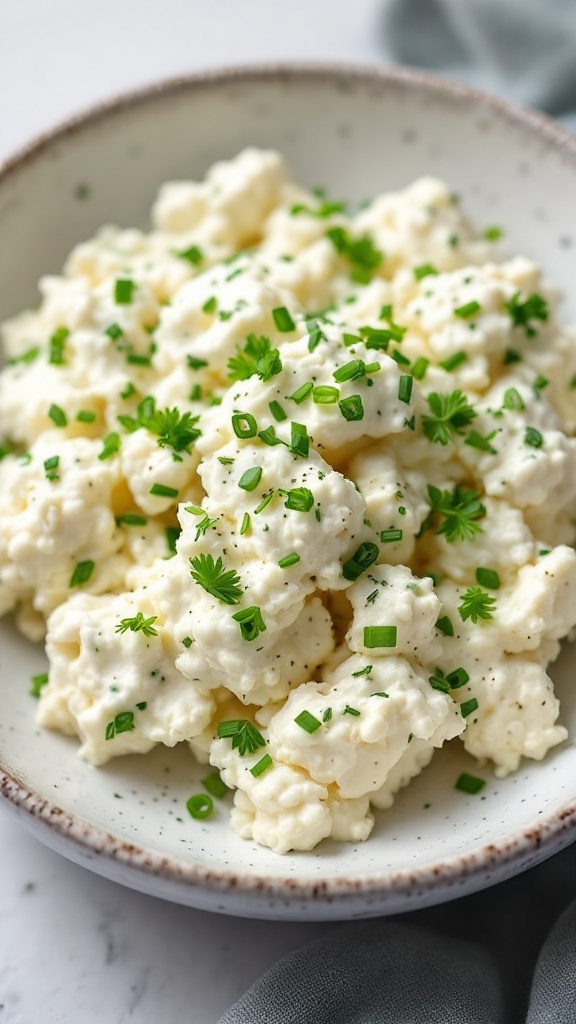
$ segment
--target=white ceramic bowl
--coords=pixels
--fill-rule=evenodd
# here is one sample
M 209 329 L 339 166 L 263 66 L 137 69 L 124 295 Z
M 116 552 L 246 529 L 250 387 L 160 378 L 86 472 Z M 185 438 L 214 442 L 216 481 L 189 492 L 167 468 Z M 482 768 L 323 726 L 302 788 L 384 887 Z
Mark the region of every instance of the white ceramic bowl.
M 171 82 L 95 110 L 35 143 L 0 171 L 0 319 L 36 301 L 35 282 L 42 272 L 57 271 L 71 246 L 108 220 L 127 226 L 144 224 L 158 184 L 172 177 L 200 177 L 215 159 L 230 156 L 248 144 L 279 148 L 304 183 L 327 185 L 331 193 L 358 200 L 426 173 L 443 176 L 462 197 L 467 211 L 479 225 L 504 224 L 509 250 L 537 258 L 566 295 L 564 315 L 576 321 L 574 202 L 576 191 L 576 141 L 547 120 L 452 84 L 412 71 L 301 67 L 234 71 Z M 4 807 L 14 812 L 42 840 L 75 861 L 133 888 L 204 909 L 269 918 L 346 918 L 391 913 L 441 901 L 484 887 L 521 871 L 571 842 L 576 834 L 576 749 L 570 740 L 539 764 L 530 763 L 502 782 L 483 771 L 488 783 L 481 796 L 467 796 L 453 789 L 460 770 L 479 771 L 455 743 L 437 755 L 432 766 L 398 797 L 393 809 L 380 815 L 371 840 L 358 846 L 323 843 L 314 853 L 278 856 L 233 834 L 224 807 L 207 823 L 189 819 L 183 805 L 201 777 L 186 750 L 158 750 L 145 757 L 126 757 L 98 770 L 78 759 L 74 742 L 34 726 L 34 702 L 28 695 L 28 679 L 43 668 L 43 654 L 17 636 L 9 620 L 0 624 L 0 783 Z M 576 738 L 575 656 L 567 649 L 554 670 L 566 725 Z

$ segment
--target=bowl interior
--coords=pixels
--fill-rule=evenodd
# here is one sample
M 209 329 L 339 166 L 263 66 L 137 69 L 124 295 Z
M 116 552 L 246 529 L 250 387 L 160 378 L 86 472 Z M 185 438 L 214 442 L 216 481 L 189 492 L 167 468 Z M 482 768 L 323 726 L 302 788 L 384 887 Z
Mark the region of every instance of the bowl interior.
M 231 156 L 248 144 L 280 149 L 304 184 L 326 186 L 332 195 L 358 201 L 426 174 L 442 176 L 461 197 L 467 214 L 480 226 L 499 224 L 505 228 L 505 250 L 534 257 L 565 294 L 563 317 L 576 319 L 573 228 L 566 220 L 566 203 L 576 184 L 576 147 L 562 146 L 552 130 L 458 89 L 432 84 L 422 76 L 302 70 L 298 72 L 244 73 L 173 85 L 97 113 L 42 144 L 0 174 L 0 320 L 37 300 L 36 281 L 43 272 L 57 272 L 70 248 L 105 222 L 144 226 L 158 185 L 165 179 L 200 177 L 214 160 Z M 0 623 L 0 767 L 22 787 L 16 799 L 37 817 L 40 805 L 23 799 L 25 789 L 39 795 L 45 819 L 54 805 L 77 822 L 75 854 L 103 848 L 118 858 L 117 877 L 131 885 L 199 906 L 272 916 L 344 916 L 390 912 L 451 897 L 516 872 L 570 839 L 559 823 L 573 824 L 576 816 L 576 749 L 569 741 L 539 765 L 529 764 L 507 780 L 497 780 L 467 757 L 457 744 L 437 754 L 431 767 L 399 796 L 393 810 L 381 814 L 370 842 L 356 846 L 324 843 L 315 853 L 281 858 L 239 838 L 230 830 L 225 802 L 208 822 L 191 821 L 184 805 L 204 774 L 183 748 L 121 759 L 98 771 L 77 758 L 75 742 L 35 727 L 33 700 L 28 694 L 29 676 L 44 669 L 43 653 L 17 636 L 10 621 Z M 576 696 L 571 685 L 575 658 L 568 648 L 553 671 L 563 702 L 562 720 L 576 736 Z M 485 776 L 488 784 L 480 797 L 465 796 L 452 788 L 461 769 Z M 96 869 L 114 876 L 112 861 Z

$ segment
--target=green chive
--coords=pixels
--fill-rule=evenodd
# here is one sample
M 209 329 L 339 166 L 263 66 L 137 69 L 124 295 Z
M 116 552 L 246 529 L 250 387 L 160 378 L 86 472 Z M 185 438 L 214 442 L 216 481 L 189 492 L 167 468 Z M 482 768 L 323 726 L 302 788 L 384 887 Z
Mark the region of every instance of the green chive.
M 117 340 L 123 336 L 124 332 L 122 328 L 116 323 L 112 323 L 109 327 L 105 329 L 104 333 L 108 336 L 113 340 Z
M 403 535 L 402 529 L 389 529 L 380 532 L 380 541 L 383 543 L 396 543 L 402 541 Z
M 402 375 L 400 378 L 398 390 L 398 400 L 408 404 L 411 400 L 413 385 L 413 377 L 410 375 Z
M 81 410 L 76 414 L 76 419 L 78 422 L 89 423 L 93 423 L 97 417 L 97 413 L 89 410 Z
M 452 622 L 448 616 L 442 616 L 437 620 L 436 624 L 436 628 L 440 630 L 445 636 L 454 636 L 454 628 Z
M 541 448 L 543 444 L 543 436 L 535 427 L 527 426 L 524 435 L 524 441 L 525 445 L 535 448 Z
M 338 405 L 343 416 L 348 421 L 361 421 L 364 417 L 364 409 L 361 397 L 360 395 L 353 395 L 339 401 Z
M 332 718 L 332 709 L 333 708 L 329 707 L 324 710 L 322 719 L 323 723 L 325 723 L 329 722 Z
M 59 481 L 59 456 L 55 455 L 45 460 L 43 464 L 46 478 L 51 481 Z
M 192 245 L 184 250 L 176 251 L 175 255 L 195 266 L 199 265 L 202 261 L 203 255 L 200 249 L 196 245 Z
M 220 799 L 224 798 L 230 791 L 229 787 L 222 780 L 219 772 L 217 771 L 211 773 L 200 781 L 210 795 Z
M 339 400 L 339 390 L 334 387 L 326 385 L 321 385 L 313 388 L 312 398 L 314 403 L 323 405 L 334 404 Z
M 287 418 L 287 414 L 284 411 L 281 405 L 275 400 L 274 400 L 269 403 L 269 408 L 271 413 L 277 422 L 281 422 Z
M 114 284 L 114 301 L 118 304 L 130 304 L 133 298 L 133 294 L 136 287 L 135 283 L 133 280 L 126 278 L 118 278 Z
M 66 414 L 62 408 L 54 404 L 51 404 L 48 411 L 48 415 L 56 427 L 63 428 L 67 426 L 67 418 Z
M 447 674 L 446 678 L 452 690 L 460 688 L 468 683 L 470 679 L 469 675 L 464 668 L 460 667 Z
M 454 788 L 467 794 L 474 795 L 480 792 L 486 784 L 485 780 L 467 773 L 461 773 L 456 782 Z
M 299 387 L 295 392 L 287 397 L 297 404 L 301 404 L 311 393 L 313 389 L 313 382 L 307 382 Z
M 468 319 L 477 315 L 481 310 L 481 305 L 475 300 L 472 301 L 454 309 L 454 315 L 462 319 Z
M 312 734 L 320 728 L 322 723 L 313 715 L 306 710 L 303 710 L 294 720 L 297 725 L 310 734 Z
M 115 432 L 111 432 L 103 439 L 103 449 L 98 456 L 99 460 L 105 460 L 117 453 L 120 449 L 121 443 L 121 439 L 119 434 Z
M 49 679 L 48 673 L 44 673 L 40 674 L 34 675 L 31 678 L 31 686 L 29 692 L 30 695 L 36 698 L 39 698 L 42 690 L 48 683 Z
M 495 242 L 501 239 L 504 233 L 502 228 L 498 226 L 489 226 L 484 230 L 483 235 L 484 239 L 491 242 Z
M 376 560 L 379 554 L 379 549 L 376 544 L 369 542 L 364 542 L 359 547 L 353 556 L 344 563 L 342 569 L 344 578 L 350 581 L 354 581 L 360 577 Z
M 276 494 L 276 490 L 272 490 L 266 495 L 265 495 L 260 503 L 254 510 L 254 515 L 261 513 L 271 502 Z
M 95 565 L 94 561 L 89 560 L 78 562 L 69 581 L 69 586 L 70 588 L 83 585 L 85 583 L 91 578 Z
M 64 365 L 66 361 L 65 358 L 65 344 L 70 332 L 68 328 L 64 327 L 59 327 L 50 338 L 48 362 L 52 365 Z
M 432 265 L 428 263 L 425 263 L 413 268 L 413 274 L 416 281 L 419 281 L 425 278 L 425 277 L 438 274 L 438 270 Z
M 294 331 L 296 326 L 289 312 L 286 307 L 278 307 L 272 310 L 272 314 L 277 330 L 283 333 Z
M 242 537 L 247 533 L 250 528 L 251 522 L 249 513 L 245 512 L 243 516 L 241 527 L 239 532 Z
M 187 636 L 183 638 L 181 642 L 183 646 L 187 649 L 191 647 L 193 643 L 193 639 L 191 637 Z
M 520 362 L 522 358 L 519 352 L 512 348 L 508 348 L 505 352 L 503 360 L 503 365 L 509 365 Z
M 166 526 L 165 533 L 169 553 L 173 556 L 177 554 L 176 544 L 181 532 L 181 528 L 177 526 Z
M 256 421 L 253 415 L 249 413 L 237 413 L 232 416 L 232 427 L 236 436 L 242 439 L 251 438 L 257 435 L 258 429 Z
M 289 509 L 304 512 L 310 511 L 314 503 L 314 495 L 307 487 L 300 487 L 289 490 L 286 495 L 285 507 Z
M 187 364 L 190 369 L 197 370 L 204 368 L 208 366 L 208 362 L 205 360 L 191 355 L 187 355 Z
M 179 490 L 160 483 L 154 483 L 149 492 L 150 495 L 171 498 L 178 498 Z
M 265 754 L 250 770 L 250 773 L 256 778 L 262 775 L 268 768 L 272 766 L 273 762 L 271 757 L 269 754 Z
M 520 394 L 516 388 L 512 387 L 507 389 L 504 394 L 503 405 L 507 410 L 516 410 L 520 411 L 525 408 L 525 404 Z
M 245 471 L 238 482 L 238 487 L 248 492 L 253 491 L 258 485 L 262 477 L 262 467 L 256 466 Z
M 207 314 L 211 314 L 216 311 L 217 301 L 216 296 L 212 296 L 202 305 L 202 311 Z
M 415 362 L 412 368 L 412 374 L 415 379 L 420 380 L 424 378 L 426 371 L 430 361 L 426 357 L 420 356 Z
M 258 637 L 262 632 L 266 631 L 266 627 L 259 606 L 250 606 L 232 615 L 232 619 L 238 622 L 243 639 L 247 641 L 252 641 Z
M 290 554 L 285 556 L 279 560 L 278 564 L 280 568 L 284 569 L 296 564 L 300 561 L 300 557 L 301 556 L 294 552 Z
M 189 798 L 186 803 L 186 807 L 191 817 L 197 820 L 202 820 L 207 818 L 213 813 L 214 807 L 211 797 L 205 794 L 197 794 Z
M 343 714 L 348 714 L 352 716 L 358 717 L 361 713 L 360 711 L 348 705 L 346 705 L 342 713 Z
M 355 359 L 336 369 L 333 373 L 333 379 L 339 383 L 343 383 L 347 381 L 356 379 L 365 375 L 365 365 L 363 361 L 359 359 Z
M 460 351 L 447 358 L 444 360 L 440 361 L 439 365 L 447 372 L 452 372 L 467 360 L 467 353 Z
M 127 513 L 117 517 L 117 522 L 119 525 L 134 526 L 143 526 L 147 525 L 147 519 L 139 514 Z
M 290 451 L 294 454 L 303 457 L 307 457 L 309 453 L 310 439 L 305 426 L 296 422 L 291 422 L 291 438 Z
M 369 649 L 382 648 L 393 648 L 397 646 L 397 626 L 365 626 L 363 641 L 365 647 Z

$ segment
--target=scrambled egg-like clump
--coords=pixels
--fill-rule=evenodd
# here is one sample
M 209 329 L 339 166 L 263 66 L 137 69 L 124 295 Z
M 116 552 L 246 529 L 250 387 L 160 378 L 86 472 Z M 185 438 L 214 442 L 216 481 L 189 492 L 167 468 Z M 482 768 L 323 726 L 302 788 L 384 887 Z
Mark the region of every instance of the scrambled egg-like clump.
M 119 755 L 187 741 L 198 759 L 211 762 L 234 793 L 233 825 L 242 835 L 280 852 L 310 849 L 323 839 L 366 840 L 374 824 L 371 808 L 389 808 L 395 793 L 428 764 L 435 748 L 458 736 L 474 758 L 491 760 L 499 777 L 517 769 L 522 757 L 539 759 L 566 737 L 547 667 L 576 621 L 575 501 L 576 497 L 576 338 L 555 320 L 556 296 L 535 265 L 524 258 L 501 259 L 495 231 L 475 234 L 444 183 L 425 177 L 402 191 L 380 195 L 358 212 L 295 184 L 278 153 L 247 149 L 233 160 L 215 164 L 203 182 L 168 182 L 159 192 L 150 233 L 108 226 L 72 251 L 62 275 L 42 278 L 40 306 L 3 324 L 6 365 L 0 376 L 0 613 L 15 610 L 19 628 L 32 639 L 45 638 L 50 670 L 40 694 L 39 723 L 79 737 L 81 755 L 98 766 Z

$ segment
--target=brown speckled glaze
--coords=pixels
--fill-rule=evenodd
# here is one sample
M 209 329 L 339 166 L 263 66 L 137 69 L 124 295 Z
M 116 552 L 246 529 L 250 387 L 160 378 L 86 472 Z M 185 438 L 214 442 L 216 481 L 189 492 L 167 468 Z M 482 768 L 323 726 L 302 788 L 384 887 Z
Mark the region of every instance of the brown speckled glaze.
M 33 300 L 33 281 L 75 242 L 108 218 L 137 223 L 160 181 L 171 174 L 197 173 L 239 141 L 279 146 L 306 180 L 321 166 L 320 178 L 339 194 L 362 198 L 363 188 L 400 183 L 407 174 L 439 173 L 453 181 L 480 224 L 501 220 L 510 226 L 511 249 L 541 256 L 552 277 L 567 291 L 575 278 L 573 229 L 565 210 L 576 193 L 576 139 L 545 117 L 412 69 L 301 65 L 235 69 L 168 81 L 103 104 L 43 136 L 0 167 L 0 317 Z M 216 911 L 271 918 L 348 918 L 390 913 L 447 900 L 517 874 L 572 842 L 576 834 L 576 751 L 568 742 L 540 766 L 531 765 L 509 780 L 490 780 L 485 801 L 453 795 L 455 771 L 474 764 L 457 751 L 445 754 L 379 819 L 375 835 L 363 846 L 323 844 L 314 853 L 279 858 L 231 835 L 224 811 L 206 828 L 171 816 L 192 783 L 184 759 L 156 758 L 158 776 L 150 768 L 140 781 L 138 763 L 132 758 L 100 773 L 78 761 L 71 741 L 36 730 L 22 681 L 39 668 L 39 654 L 17 640 L 9 623 L 0 625 L 0 787 L 4 805 L 48 845 L 89 868 L 129 886 L 182 903 Z M 558 671 L 568 725 L 576 736 L 576 704 L 569 653 Z M 85 203 L 73 202 L 73 189 L 87 180 L 91 192 Z M 380 117 L 388 148 L 370 149 Z M 32 254 L 20 240 L 33 229 L 41 242 Z M 182 130 L 195 117 L 193 137 L 185 145 Z M 571 314 L 576 321 L 576 298 L 572 296 Z

